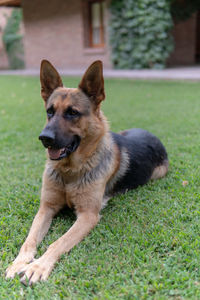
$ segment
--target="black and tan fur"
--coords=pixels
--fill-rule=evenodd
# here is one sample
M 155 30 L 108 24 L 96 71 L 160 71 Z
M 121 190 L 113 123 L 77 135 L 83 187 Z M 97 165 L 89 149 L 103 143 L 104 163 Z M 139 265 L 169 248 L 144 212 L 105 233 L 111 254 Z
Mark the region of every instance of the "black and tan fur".
M 22 274 L 21 282 L 28 280 L 29 284 L 42 280 L 46 280 L 54 266 L 62 254 L 67 252 L 84 238 L 99 221 L 99 214 L 109 198 L 118 193 L 125 192 L 138 186 L 145 184 L 148 180 L 161 178 L 167 173 L 168 167 L 167 154 L 164 147 L 158 139 L 149 132 L 139 129 L 132 129 L 116 134 L 109 131 L 109 126 L 100 108 L 101 101 L 105 99 L 102 66 L 101 61 L 96 61 L 88 68 L 81 81 L 78 88 L 65 88 L 59 75 L 55 69 L 48 61 L 44 60 L 41 65 L 41 91 L 47 113 L 47 123 L 39 138 L 48 150 L 48 157 L 43 176 L 40 208 L 34 219 L 33 223 L 27 238 L 14 262 L 7 270 L 7 278 L 13 278 L 16 273 Z M 42 241 L 50 226 L 52 219 L 64 205 L 74 208 L 77 216 L 76 222 L 65 234 L 52 244 L 40 258 L 34 260 L 37 245 Z

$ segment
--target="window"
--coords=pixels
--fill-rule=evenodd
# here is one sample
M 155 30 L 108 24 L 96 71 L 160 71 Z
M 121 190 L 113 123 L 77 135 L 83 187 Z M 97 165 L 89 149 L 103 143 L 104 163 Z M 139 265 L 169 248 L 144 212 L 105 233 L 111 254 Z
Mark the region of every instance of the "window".
M 104 16 L 105 4 L 104 2 L 96 1 L 94 2 L 90 2 L 89 5 L 89 12 L 90 32 L 90 47 L 100 47 L 104 46 Z
M 93 48 L 100 48 L 104 47 L 105 43 L 105 1 L 101 0 L 87 0 L 89 1 L 84 1 L 84 12 L 83 19 L 84 17 L 85 38 L 85 45 L 88 49 L 88 47 Z

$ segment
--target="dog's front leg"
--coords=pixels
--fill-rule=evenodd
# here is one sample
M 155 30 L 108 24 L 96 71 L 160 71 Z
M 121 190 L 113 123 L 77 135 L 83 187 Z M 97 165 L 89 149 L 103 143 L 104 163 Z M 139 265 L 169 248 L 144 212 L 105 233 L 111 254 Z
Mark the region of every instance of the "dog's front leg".
M 16 273 L 20 273 L 24 268 L 27 264 L 33 261 L 36 250 L 37 245 L 42 241 L 48 230 L 51 224 L 52 219 L 57 212 L 61 209 L 65 202 L 65 194 L 64 192 L 54 188 L 50 181 L 49 183 L 48 178 L 44 176 L 43 180 L 43 184 L 41 196 L 41 202 L 39 210 L 34 219 L 30 230 L 25 242 L 22 246 L 18 255 L 11 265 L 7 268 L 6 273 L 6 278 L 13 278 Z
M 28 280 L 30 285 L 40 280 L 46 280 L 48 277 L 54 265 L 58 260 L 63 253 L 69 252 L 71 248 L 80 242 L 91 230 L 98 222 L 99 218 L 99 214 L 91 211 L 86 211 L 88 212 L 83 212 L 79 213 L 76 221 L 72 227 L 60 238 L 57 241 L 50 245 L 46 252 L 38 259 L 28 265 L 24 269 L 24 275 L 22 279 L 21 278 L 22 283 L 26 284 L 26 280 Z
M 29 233 L 26 239 L 26 240 L 22 246 L 18 255 L 14 261 L 13 261 L 12 265 L 7 268 L 6 273 L 6 278 L 12 278 L 23 269 L 25 265 L 33 260 L 36 252 L 36 248 L 37 246 L 41 241 L 47 232 L 50 226 L 52 219 L 54 215 L 54 211 L 50 208 L 42 206 L 39 210 L 35 217 L 33 222 Z

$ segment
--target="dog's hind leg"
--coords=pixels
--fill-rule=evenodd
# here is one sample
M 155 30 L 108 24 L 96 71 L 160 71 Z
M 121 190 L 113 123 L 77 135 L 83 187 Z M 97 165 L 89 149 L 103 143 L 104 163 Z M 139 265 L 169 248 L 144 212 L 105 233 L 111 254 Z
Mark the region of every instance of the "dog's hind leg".
M 152 174 L 151 176 L 151 180 L 155 180 L 163 177 L 167 174 L 169 166 L 169 164 L 168 160 L 164 160 L 163 164 L 159 166 L 158 166 L 154 169 Z

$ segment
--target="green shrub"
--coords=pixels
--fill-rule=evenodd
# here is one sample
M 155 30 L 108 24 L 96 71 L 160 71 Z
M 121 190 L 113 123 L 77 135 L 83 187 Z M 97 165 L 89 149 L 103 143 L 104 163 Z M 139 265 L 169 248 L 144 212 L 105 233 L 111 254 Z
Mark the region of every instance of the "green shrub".
M 153 0 L 112 0 L 110 6 L 110 11 L 111 15 L 110 20 L 110 42 L 112 50 L 112 61 L 115 68 L 124 69 L 158 68 L 157 69 L 164 68 L 166 60 L 173 49 L 173 42 L 170 32 L 173 25 L 170 9 L 170 2 L 167 0 L 161 0 L 157 1 Z
M 14 9 L 11 15 L 8 19 L 6 26 L 3 33 L 3 40 L 8 57 L 9 63 L 9 65 L 11 69 L 20 69 L 24 68 L 24 53 L 22 36 L 19 32 L 20 26 L 22 19 L 22 13 L 21 9 Z

